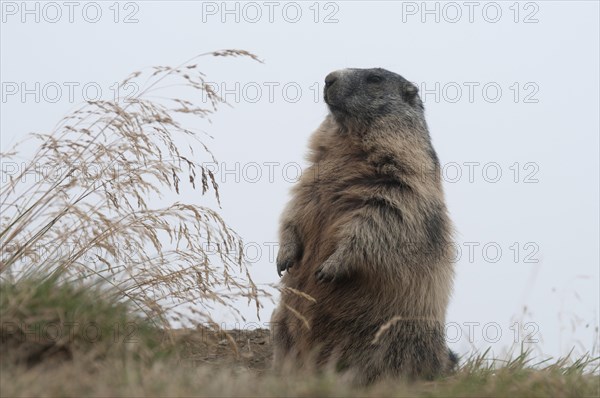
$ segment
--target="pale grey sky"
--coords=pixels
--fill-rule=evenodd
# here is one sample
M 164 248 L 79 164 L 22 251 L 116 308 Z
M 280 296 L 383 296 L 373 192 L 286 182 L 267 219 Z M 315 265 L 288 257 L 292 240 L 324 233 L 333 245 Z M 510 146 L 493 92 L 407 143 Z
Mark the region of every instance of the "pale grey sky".
M 304 165 L 308 137 L 328 112 L 321 98 L 323 77 L 332 70 L 349 67 L 384 67 L 420 85 L 434 145 L 443 165 L 447 201 L 457 232 L 456 284 L 448 315 L 448 340 L 462 355 L 471 349 L 491 346 L 496 354 L 533 332 L 537 350 L 548 355 L 566 354 L 574 345 L 578 352 L 591 350 L 597 339 L 599 296 L 599 5 L 596 1 L 480 2 L 236 2 L 146 1 L 124 2 L 2 2 L 1 53 L 1 146 L 3 151 L 31 131 L 46 131 L 98 86 L 104 98 L 110 98 L 113 85 L 134 70 L 153 65 L 175 65 L 201 52 L 227 48 L 245 49 L 259 55 L 264 65 L 245 59 L 202 59 L 201 68 L 233 107 L 223 107 L 210 125 L 199 126 L 215 136 L 208 144 L 221 164 L 216 174 L 221 184 L 222 215 L 249 245 L 248 255 L 257 258 L 250 271 L 257 282 L 272 283 L 278 280 L 273 258 L 268 258 L 270 242 L 277 242 L 277 222 L 299 168 Z M 267 322 L 274 305 L 267 302 L 260 319 Z M 254 308 L 239 307 L 253 321 Z M 178 199 L 199 202 L 198 195 Z M 54 88 L 62 87 L 58 100 Z

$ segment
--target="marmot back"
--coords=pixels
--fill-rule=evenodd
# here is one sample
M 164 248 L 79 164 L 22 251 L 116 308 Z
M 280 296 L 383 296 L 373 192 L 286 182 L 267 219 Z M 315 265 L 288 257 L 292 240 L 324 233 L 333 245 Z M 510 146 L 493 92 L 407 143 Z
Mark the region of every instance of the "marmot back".
M 277 267 L 283 287 L 281 302 L 272 317 L 275 365 L 279 367 L 284 360 L 300 364 L 308 360 L 321 364 L 333 363 L 362 383 L 371 382 L 382 376 L 432 377 L 446 372 L 456 363 L 444 340 L 445 315 L 451 291 L 453 276 L 450 248 L 452 227 L 445 206 L 438 160 L 430 140 L 421 99 L 415 86 L 401 76 L 383 69 L 345 69 L 326 76 L 324 96 L 331 112 L 311 138 L 309 159 L 311 163 L 292 192 L 293 196 L 282 216 Z M 298 291 L 311 296 L 315 301 L 303 297 Z

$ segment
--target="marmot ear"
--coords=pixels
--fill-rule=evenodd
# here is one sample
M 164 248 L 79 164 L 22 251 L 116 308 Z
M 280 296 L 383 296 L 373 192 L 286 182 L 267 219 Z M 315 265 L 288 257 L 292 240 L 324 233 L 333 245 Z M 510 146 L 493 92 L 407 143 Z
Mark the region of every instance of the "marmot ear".
M 418 96 L 418 94 L 419 90 L 417 86 L 410 82 L 406 82 L 402 87 L 402 95 L 405 101 L 411 105 L 412 106 L 416 106 L 420 102 Z

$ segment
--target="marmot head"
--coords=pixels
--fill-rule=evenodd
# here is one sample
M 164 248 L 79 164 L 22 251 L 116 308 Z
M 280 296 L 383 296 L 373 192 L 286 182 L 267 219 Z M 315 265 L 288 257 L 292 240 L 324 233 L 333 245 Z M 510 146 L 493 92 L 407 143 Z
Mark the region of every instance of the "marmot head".
M 418 119 L 419 122 L 423 121 L 423 104 L 418 94 L 418 88 L 400 75 L 381 68 L 363 69 L 352 68 L 335 71 L 327 75 L 325 79 L 324 98 L 335 120 L 342 128 L 359 132 L 366 131 L 374 122 L 412 124 Z

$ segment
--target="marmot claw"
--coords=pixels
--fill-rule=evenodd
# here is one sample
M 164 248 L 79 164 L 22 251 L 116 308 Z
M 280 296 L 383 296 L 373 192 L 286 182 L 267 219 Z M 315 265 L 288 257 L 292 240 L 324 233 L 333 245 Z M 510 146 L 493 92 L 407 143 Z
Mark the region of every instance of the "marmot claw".
M 293 265 L 293 261 L 288 259 L 289 260 L 280 261 L 279 259 L 277 262 L 277 271 L 279 276 L 281 277 L 283 271 L 288 271 Z

